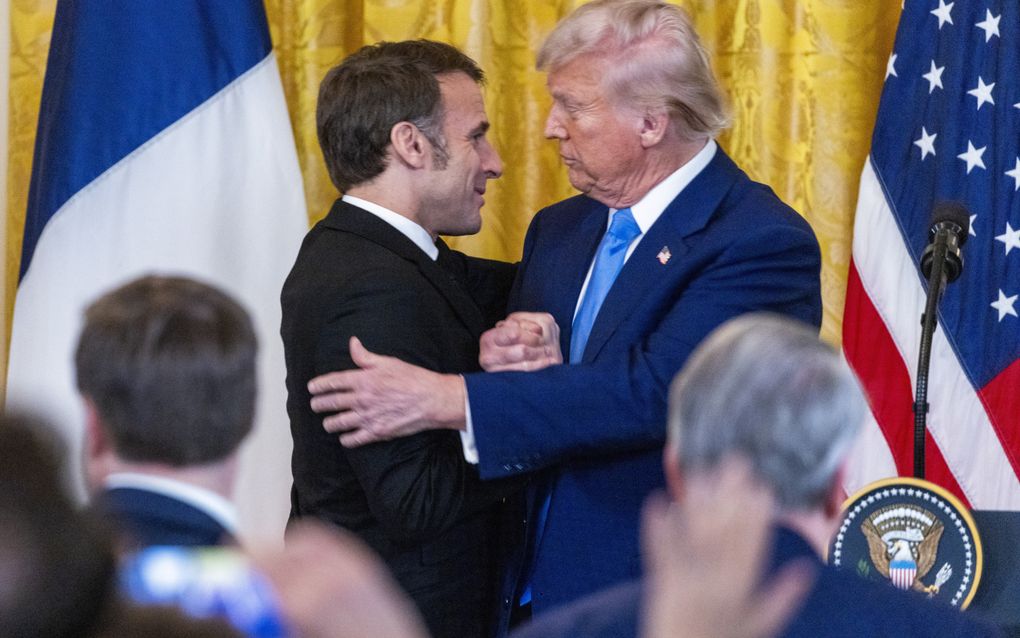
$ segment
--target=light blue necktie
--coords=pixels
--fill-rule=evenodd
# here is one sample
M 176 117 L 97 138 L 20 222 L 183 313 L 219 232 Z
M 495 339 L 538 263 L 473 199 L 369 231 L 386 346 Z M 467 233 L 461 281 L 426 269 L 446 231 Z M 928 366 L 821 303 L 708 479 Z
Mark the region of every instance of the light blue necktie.
M 628 247 L 641 232 L 629 207 L 615 212 L 609 227 L 599 245 L 584 297 L 573 321 L 569 363 L 577 363 L 581 359 L 596 316 L 609 290 L 623 267 Z M 538 481 L 532 488 L 537 499 L 541 501 L 541 506 L 536 518 L 534 529 L 535 538 L 531 555 L 528 560 L 526 581 L 527 585 L 519 601 L 522 606 L 532 601 L 531 582 L 535 560 L 543 533 L 551 501 L 551 484 Z
M 628 247 L 641 231 L 634 219 L 630 208 L 619 209 L 613 216 L 610 226 L 600 242 L 585 294 L 573 322 L 572 327 L 569 362 L 574 363 L 581 361 L 595 319 L 604 300 L 623 266 Z

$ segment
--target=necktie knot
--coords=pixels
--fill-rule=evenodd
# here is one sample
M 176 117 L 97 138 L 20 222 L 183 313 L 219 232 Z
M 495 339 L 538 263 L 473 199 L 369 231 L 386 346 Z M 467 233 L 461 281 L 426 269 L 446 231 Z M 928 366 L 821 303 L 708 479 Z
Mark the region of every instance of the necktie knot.
M 636 237 L 642 233 L 634 218 L 630 208 L 625 208 L 619 210 L 614 213 L 610 226 L 607 232 L 611 237 L 628 245 Z

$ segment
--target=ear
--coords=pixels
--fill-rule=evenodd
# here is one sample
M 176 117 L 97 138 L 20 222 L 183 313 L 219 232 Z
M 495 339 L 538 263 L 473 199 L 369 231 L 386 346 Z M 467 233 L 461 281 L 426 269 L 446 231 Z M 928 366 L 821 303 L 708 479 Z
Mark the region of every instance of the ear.
M 85 396 L 84 400 L 85 415 L 86 453 L 89 459 L 97 458 L 101 456 L 111 449 L 110 443 L 102 425 L 101 418 L 93 401 Z
M 114 458 L 114 449 L 103 425 L 102 420 L 96 407 L 91 399 L 84 397 L 85 417 L 85 439 L 83 464 L 85 472 L 86 483 L 92 492 L 101 489 L 106 477 L 111 471 L 111 463 Z
M 390 135 L 391 148 L 395 159 L 410 168 L 419 169 L 424 168 L 431 153 L 431 144 L 416 126 L 410 122 L 402 121 L 393 126 Z
M 834 520 L 841 515 L 843 506 L 847 496 L 844 486 L 848 470 L 846 460 L 839 467 L 835 473 L 824 502 L 824 513 L 827 518 Z
M 665 110 L 646 111 L 641 119 L 640 126 L 640 135 L 641 143 L 643 148 L 650 148 L 660 143 L 665 136 L 667 132 L 670 122 L 669 116 Z
M 663 467 L 666 480 L 666 486 L 672 500 L 677 501 L 682 501 L 684 486 L 683 474 L 677 452 L 672 442 L 667 441 L 663 451 Z

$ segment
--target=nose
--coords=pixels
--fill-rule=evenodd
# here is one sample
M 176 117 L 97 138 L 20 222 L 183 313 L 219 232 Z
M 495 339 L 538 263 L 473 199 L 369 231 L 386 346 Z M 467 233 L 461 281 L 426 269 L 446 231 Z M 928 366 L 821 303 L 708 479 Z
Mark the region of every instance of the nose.
M 482 168 L 485 172 L 488 179 L 494 179 L 500 177 L 503 172 L 503 163 L 498 153 L 488 140 L 484 139 L 481 153 L 482 157 Z
M 562 124 L 560 109 L 561 107 L 555 102 L 550 110 L 545 123 L 544 132 L 544 136 L 548 139 L 567 139 L 566 131 Z

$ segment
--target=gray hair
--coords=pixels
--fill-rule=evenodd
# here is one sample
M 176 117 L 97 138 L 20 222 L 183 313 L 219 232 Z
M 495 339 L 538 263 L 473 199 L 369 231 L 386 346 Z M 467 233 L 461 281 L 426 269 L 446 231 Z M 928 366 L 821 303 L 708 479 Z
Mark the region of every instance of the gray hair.
M 580 7 L 560 22 L 547 38 L 538 53 L 537 66 L 539 70 L 556 70 L 579 56 L 588 54 L 604 56 L 612 62 L 602 81 L 603 88 L 616 104 L 649 111 L 666 111 L 679 135 L 689 141 L 713 138 L 730 125 L 730 120 L 723 95 L 712 72 L 707 54 L 687 14 L 680 8 L 660 0 L 596 0 Z
M 818 338 L 816 331 L 796 321 L 778 315 L 755 313 L 733 319 L 714 331 L 694 352 L 683 370 L 675 377 L 670 390 L 669 428 L 670 444 L 685 472 L 713 468 L 727 453 L 738 452 L 750 461 L 757 477 L 772 490 L 780 507 L 789 510 L 803 510 L 821 506 L 865 416 L 867 406 L 856 379 L 838 353 Z

